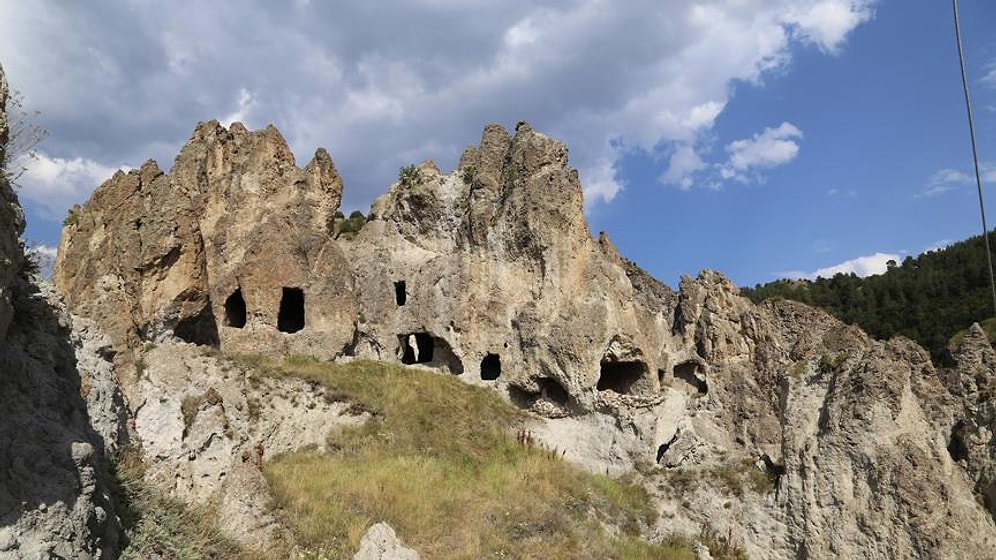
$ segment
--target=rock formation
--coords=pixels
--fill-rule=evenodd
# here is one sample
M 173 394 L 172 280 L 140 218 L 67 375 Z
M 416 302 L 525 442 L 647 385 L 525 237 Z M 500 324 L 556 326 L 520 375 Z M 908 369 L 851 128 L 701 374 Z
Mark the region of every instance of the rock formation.
M 120 527 L 109 489 L 106 453 L 112 452 L 123 439 L 123 404 L 111 371 L 109 343 L 87 321 L 71 317 L 56 295 L 31 277 L 19 238 L 25 222 L 15 193 L 4 174 L 0 173 L 0 388 L 0 512 L 0 558 L 115 558 L 119 548 Z M 0 162 L 4 162 L 7 131 L 5 108 L 7 87 L 0 67 Z
M 153 163 L 104 183 L 63 230 L 54 279 L 73 311 L 97 322 L 124 352 L 144 340 L 159 340 L 178 353 L 170 335 L 230 352 L 302 353 L 321 357 L 360 356 L 438 368 L 472 383 L 491 385 L 540 417 L 533 431 L 540 443 L 593 470 L 613 474 L 639 472 L 663 513 L 657 536 L 709 528 L 731 536 L 754 558 L 904 557 L 977 558 L 995 551 L 996 453 L 993 449 L 996 353 L 974 328 L 954 352 L 957 369 L 937 370 L 922 349 L 905 339 L 877 341 L 817 310 L 789 302 L 749 303 L 729 280 L 710 270 L 681 280 L 676 292 L 623 258 L 604 234 L 593 239 L 584 218 L 580 182 L 563 145 L 520 122 L 513 135 L 495 124 L 485 129 L 479 146 L 467 149 L 453 173 L 442 174 L 431 161 L 404 169 L 387 193 L 373 203 L 368 221 L 353 241 L 333 240 L 331 224 L 343 186 L 324 150 L 301 171 L 275 129 L 251 133 L 237 123 L 227 130 L 213 122 L 199 125 L 167 175 Z M 219 436 L 226 422 L 244 424 L 243 435 L 258 429 L 231 410 L 250 406 L 241 392 L 229 394 L 200 373 L 213 366 L 180 355 L 159 357 L 150 377 L 129 387 L 137 428 L 166 479 L 178 475 L 177 495 L 209 494 L 235 471 L 231 461 L 256 435 Z M 197 408 L 197 418 L 214 418 L 206 432 L 197 420 L 184 431 L 179 420 L 183 398 L 211 392 Z M 181 362 L 190 374 L 155 372 Z M 201 464 L 213 466 L 207 479 L 192 474 Z M 187 467 L 181 460 L 190 449 L 197 459 Z M 212 486 L 193 492 L 198 480 L 212 480 Z
M 73 311 L 96 320 L 121 348 L 171 332 L 187 342 L 223 346 L 233 351 L 308 353 L 332 358 L 351 342 L 356 314 L 352 275 L 339 247 L 331 239 L 332 224 L 341 196 L 341 181 L 327 152 L 319 149 L 305 169 L 296 168 L 293 155 L 275 127 L 252 133 L 236 122 L 228 131 L 215 121 L 199 124 L 167 175 L 152 161 L 128 173 L 119 172 L 99 188 L 83 207 L 74 209 L 64 231 L 52 279 Z

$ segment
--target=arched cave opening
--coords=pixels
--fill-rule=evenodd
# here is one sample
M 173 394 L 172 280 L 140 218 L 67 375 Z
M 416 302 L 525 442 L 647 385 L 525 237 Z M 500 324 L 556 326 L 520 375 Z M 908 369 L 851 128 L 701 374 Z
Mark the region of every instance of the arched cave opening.
M 498 379 L 501 373 L 501 367 L 500 356 L 497 354 L 488 353 L 482 360 L 480 368 L 480 375 L 482 380 L 491 381 Z
M 399 346 L 398 355 L 401 362 L 406 365 L 419 364 L 424 364 L 431 367 L 445 368 L 455 375 L 459 375 L 463 373 L 462 361 L 456 355 L 446 340 L 421 331 L 421 333 L 398 335 Z
M 199 313 L 188 317 L 178 322 L 173 330 L 175 336 L 187 342 L 200 345 L 213 346 L 221 345 L 216 320 L 212 310 L 210 301 L 208 301 Z
M 643 361 L 608 361 L 602 360 L 600 367 L 600 376 L 596 386 L 599 391 L 611 390 L 620 394 L 629 394 L 636 383 L 645 378 L 648 373 L 648 367 Z
M 247 307 L 240 288 L 238 288 L 225 300 L 225 326 L 242 329 L 246 325 L 247 319 Z
M 305 326 L 305 301 L 303 289 L 297 288 L 293 288 L 283 287 L 282 294 L 278 316 L 278 330 L 287 333 L 294 333 L 302 330 Z
M 703 378 L 701 364 L 693 360 L 690 360 L 674 366 L 673 375 L 676 380 L 683 381 L 689 389 L 701 395 L 707 394 L 708 390 L 707 382 Z
M 952 428 L 947 449 L 953 461 L 958 461 L 967 460 L 969 456 L 968 447 L 965 441 L 966 424 L 962 421 L 958 421 Z
M 394 282 L 395 298 L 397 306 L 404 306 L 407 300 L 406 283 L 404 280 Z

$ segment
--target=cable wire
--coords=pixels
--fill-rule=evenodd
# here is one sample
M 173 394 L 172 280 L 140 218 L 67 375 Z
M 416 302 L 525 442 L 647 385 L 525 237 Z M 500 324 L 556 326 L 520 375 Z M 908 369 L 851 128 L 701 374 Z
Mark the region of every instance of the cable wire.
M 975 175 L 976 180 L 983 231 L 993 303 L 994 316 L 996 316 L 996 278 L 994 274 L 991 251 L 985 212 L 981 175 L 977 147 L 973 114 L 962 44 L 957 0 L 952 0 L 957 46 L 963 87 L 967 111 L 969 128 Z

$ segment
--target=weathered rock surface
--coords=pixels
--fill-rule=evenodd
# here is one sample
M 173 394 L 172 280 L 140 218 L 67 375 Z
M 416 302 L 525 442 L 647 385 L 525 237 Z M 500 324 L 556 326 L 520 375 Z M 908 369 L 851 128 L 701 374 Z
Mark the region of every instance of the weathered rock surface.
M 707 528 L 735 541 L 754 558 L 985 558 L 996 550 L 993 383 L 996 354 L 976 329 L 953 352 L 959 366 L 950 372 L 936 370 L 922 349 L 906 340 L 877 341 L 817 310 L 788 302 L 749 303 L 729 280 L 710 270 L 682 280 L 675 292 L 621 257 L 605 234 L 594 240 L 584 219 L 580 184 L 563 145 L 520 123 L 513 135 L 494 124 L 485 129 L 479 146 L 466 150 L 456 171 L 444 175 L 430 161 L 406 172 L 372 207 L 368 222 L 353 241 L 332 241 L 329 228 L 342 186 L 326 153 L 300 171 L 275 129 L 258 132 L 200 124 L 167 176 L 152 164 L 104 183 L 64 231 L 55 276 L 72 309 L 108 330 L 119 348 L 134 347 L 140 339 L 161 341 L 159 348 L 141 357 L 145 373 L 128 389 L 146 455 L 176 496 L 233 504 L 231 511 L 259 511 L 223 490 L 251 474 L 237 458 L 260 440 L 281 449 L 283 424 L 310 431 L 318 444 L 343 412 L 331 404 L 305 422 L 293 399 L 315 399 L 306 387 L 272 388 L 288 402 L 275 425 L 250 419 L 252 389 L 247 372 L 179 349 L 166 334 L 232 351 L 303 353 L 326 358 L 349 355 L 436 367 L 469 382 L 492 385 L 540 417 L 532 432 L 538 442 L 598 473 L 638 472 L 658 501 L 662 516 L 655 538 Z M 302 314 L 291 313 L 301 330 L 281 333 L 283 299 L 301 296 Z M 185 425 L 182 410 L 189 398 L 199 403 Z
M 405 547 L 391 526 L 384 522 L 380 522 L 371 526 L 364 535 L 361 540 L 359 551 L 354 555 L 353 560 L 419 560 L 420 556 L 416 551 Z
M 188 342 L 222 346 L 231 351 L 306 353 L 332 358 L 351 342 L 356 314 L 352 275 L 339 247 L 331 240 L 332 224 L 341 196 L 341 181 L 328 154 L 320 148 L 305 169 L 296 168 L 293 155 L 275 127 L 252 133 L 236 122 L 228 130 L 213 121 L 199 124 L 167 175 L 152 161 L 128 173 L 120 172 L 98 188 L 86 205 L 74 210 L 62 238 L 52 278 L 74 313 L 96 320 L 121 349 L 169 332 Z
M 24 267 L 24 256 L 19 236 L 23 229 L 23 216 L 17 198 L 4 175 L 0 173 L 0 389 L 0 522 L 0 558 L 69 558 L 92 559 L 117 557 L 121 530 L 110 495 L 105 450 L 113 450 L 123 438 L 121 398 L 111 375 L 110 363 L 100 354 L 101 343 L 96 332 L 83 329 L 73 332 L 74 321 L 52 291 L 38 284 Z M 4 161 L 3 149 L 8 138 L 4 106 L 8 89 L 0 68 L 0 161 Z
M 221 532 L 246 548 L 266 551 L 278 542 L 292 540 L 287 530 L 280 525 L 270 507 L 271 495 L 261 471 L 263 462 L 277 455 L 310 447 L 324 449 L 328 433 L 343 426 L 359 424 L 369 417 L 351 412 L 351 403 L 337 401 L 321 387 L 298 380 L 266 376 L 231 362 L 208 355 L 192 344 L 168 343 L 143 351 L 132 403 L 136 435 L 141 442 L 147 480 L 184 502 L 215 507 Z
M 8 87 L 2 67 L 0 67 L 0 342 L 2 342 L 13 317 L 13 311 L 11 286 L 23 264 L 23 249 L 19 238 L 25 227 L 23 213 L 12 188 L 7 179 L 8 167 L 10 163 L 7 159 L 7 147 L 9 132 L 9 125 L 6 110 Z

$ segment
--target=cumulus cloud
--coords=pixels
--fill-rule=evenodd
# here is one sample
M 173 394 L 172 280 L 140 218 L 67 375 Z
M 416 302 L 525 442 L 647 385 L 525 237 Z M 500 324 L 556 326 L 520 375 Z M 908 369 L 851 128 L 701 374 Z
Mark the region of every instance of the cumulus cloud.
M 799 147 L 797 140 L 802 137 L 802 132 L 792 124 L 785 122 L 775 128 L 766 128 L 763 132 L 753 135 L 752 138 L 734 141 L 727 146 L 726 150 L 730 154 L 727 162 L 720 167 L 720 174 L 725 179 L 733 179 L 745 182 L 758 177 L 756 170 L 773 168 L 788 163 L 798 155 Z
M 825 0 L 807 3 L 790 7 L 785 15 L 785 21 L 794 27 L 795 34 L 807 41 L 814 43 L 823 51 L 829 53 L 836 53 L 849 32 L 857 26 L 873 18 L 873 10 L 870 2 L 858 0 L 844 1 Z
M 888 261 L 901 262 L 902 258 L 899 254 L 877 252 L 871 255 L 858 257 L 832 266 L 821 268 L 811 272 L 797 271 L 788 271 L 780 273 L 776 276 L 794 279 L 807 279 L 814 280 L 819 277 L 830 278 L 837 274 L 854 274 L 860 277 L 865 277 L 885 273 L 888 268 Z
M 104 165 L 155 157 L 165 169 L 199 119 L 251 120 L 253 126 L 277 125 L 298 155 L 310 154 L 319 145 L 329 148 L 346 183 L 345 205 L 361 207 L 386 188 L 400 166 L 431 156 L 444 167 L 454 164 L 465 145 L 475 143 L 486 122 L 514 123 L 523 119 L 570 145 L 573 164 L 580 169 L 589 200 L 610 201 L 624 186 L 613 173 L 619 157 L 629 150 L 643 150 L 669 164 L 663 178 L 687 189 L 704 162 L 697 149 L 729 102 L 735 82 L 761 83 L 768 72 L 785 70 L 796 47 L 811 45 L 830 54 L 840 49 L 852 29 L 871 18 L 874 0 L 717 0 L 693 3 L 675 0 L 637 0 L 620 4 L 594 0 L 511 0 L 499 3 L 385 1 L 379 4 L 298 2 L 289 5 L 253 0 L 219 3 L 182 0 L 167 4 L 111 0 L 94 4 L 44 0 L 0 3 L 0 47 L 10 82 L 23 91 L 30 106 L 42 111 L 51 136 L 45 147 L 52 156 Z M 756 137 L 734 146 L 728 168 L 740 175 L 791 159 L 798 135 L 783 132 L 765 151 Z
M 18 180 L 19 197 L 32 201 L 43 217 L 52 220 L 61 220 L 70 206 L 86 199 L 94 188 L 112 176 L 120 168 L 108 166 L 83 158 L 68 159 L 51 157 L 43 153 L 37 153 L 34 157 L 22 156 L 18 161 L 26 170 Z

